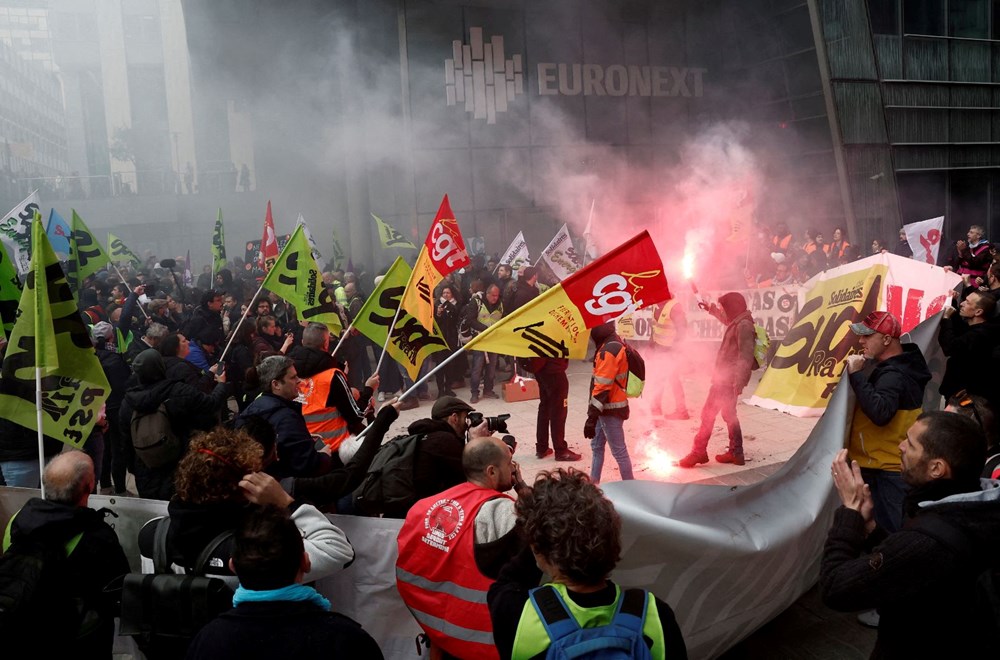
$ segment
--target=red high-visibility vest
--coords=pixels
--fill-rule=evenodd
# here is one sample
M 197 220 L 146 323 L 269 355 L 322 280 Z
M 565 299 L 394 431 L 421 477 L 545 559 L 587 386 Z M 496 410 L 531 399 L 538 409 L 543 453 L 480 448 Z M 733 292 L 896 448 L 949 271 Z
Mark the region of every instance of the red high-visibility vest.
M 474 557 L 475 517 L 484 502 L 508 495 L 466 482 L 436 495 L 419 501 L 410 509 L 398 537 L 397 586 L 403 600 L 434 645 L 453 656 L 461 658 L 495 659 L 499 657 L 493 641 L 492 625 L 486 599 L 488 590 L 493 581 L 478 571 Z

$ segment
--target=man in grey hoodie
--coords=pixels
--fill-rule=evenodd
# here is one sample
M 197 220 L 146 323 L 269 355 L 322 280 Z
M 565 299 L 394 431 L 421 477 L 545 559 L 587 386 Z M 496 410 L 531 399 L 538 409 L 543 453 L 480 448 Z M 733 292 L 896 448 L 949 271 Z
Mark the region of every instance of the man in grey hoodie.
M 729 431 L 729 447 L 726 452 L 715 456 L 717 462 L 741 465 L 745 463 L 742 440 L 742 433 L 736 410 L 737 398 L 749 382 L 751 373 L 757 363 L 754 355 L 755 331 L 753 319 L 742 294 L 731 292 L 719 297 L 719 306 L 712 305 L 707 311 L 724 323 L 726 328 L 716 360 L 711 386 L 701 413 L 701 424 L 693 442 L 693 448 L 689 454 L 677 462 L 678 466 L 685 468 L 708 462 L 707 446 L 716 416 L 720 411 Z

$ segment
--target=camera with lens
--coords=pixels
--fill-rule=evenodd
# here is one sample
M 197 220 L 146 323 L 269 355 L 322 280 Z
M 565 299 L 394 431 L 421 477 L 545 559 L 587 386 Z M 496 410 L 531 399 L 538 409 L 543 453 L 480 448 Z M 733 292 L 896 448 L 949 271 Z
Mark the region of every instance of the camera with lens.
M 508 429 L 505 421 L 510 418 L 512 414 L 506 414 L 490 417 L 486 417 L 480 412 L 476 411 L 468 412 L 467 419 L 470 428 L 478 425 L 485 420 L 488 430 L 492 433 L 497 432 L 504 433 L 508 433 Z

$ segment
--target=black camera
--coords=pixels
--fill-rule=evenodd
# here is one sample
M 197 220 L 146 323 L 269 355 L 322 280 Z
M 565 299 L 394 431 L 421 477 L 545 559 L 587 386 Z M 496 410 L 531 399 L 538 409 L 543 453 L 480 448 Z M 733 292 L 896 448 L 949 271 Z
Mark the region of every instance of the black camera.
M 490 417 L 485 417 L 481 412 L 473 411 L 468 413 L 467 418 L 470 428 L 478 425 L 485 420 L 488 429 L 491 433 L 496 432 L 505 433 L 509 432 L 505 421 L 510 418 L 512 414 L 506 414 Z

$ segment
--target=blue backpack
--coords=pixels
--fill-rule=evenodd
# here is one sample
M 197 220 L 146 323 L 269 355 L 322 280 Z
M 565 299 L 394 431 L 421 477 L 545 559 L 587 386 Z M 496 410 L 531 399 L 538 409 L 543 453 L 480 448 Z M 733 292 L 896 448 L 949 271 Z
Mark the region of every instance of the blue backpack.
M 530 593 L 530 599 L 551 641 L 545 657 L 549 659 L 562 659 L 577 658 L 592 660 L 642 659 L 651 660 L 652 656 L 643 636 L 646 611 L 647 591 L 639 589 L 626 589 L 620 598 L 613 619 L 606 625 L 589 628 L 581 628 L 558 592 L 550 585 L 534 588 Z

